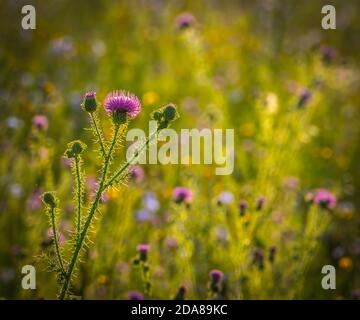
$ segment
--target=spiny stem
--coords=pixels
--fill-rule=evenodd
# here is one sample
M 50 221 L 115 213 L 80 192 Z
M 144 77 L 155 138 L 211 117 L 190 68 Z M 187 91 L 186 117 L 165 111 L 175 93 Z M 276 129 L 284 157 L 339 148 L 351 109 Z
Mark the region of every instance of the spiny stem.
M 65 274 L 65 271 L 60 253 L 58 239 L 56 230 L 55 217 L 55 208 L 53 207 L 49 210 L 51 210 L 50 214 L 51 216 L 51 220 L 53 235 L 53 239 L 56 253 L 62 273 Z
M 103 186 L 105 181 L 108 168 L 112 152 L 116 143 L 116 140 L 120 125 L 115 125 L 113 139 L 108 152 L 106 156 L 98 190 L 97 190 L 95 198 L 90 208 L 89 213 L 87 217 L 84 225 L 77 240 L 75 248 L 66 274 L 64 283 L 61 290 L 59 297 L 60 301 L 64 299 L 70 283 L 72 275 L 73 270 L 75 266 L 78 256 L 83 244 L 84 240 L 93 217 L 95 213 L 103 190 Z
M 79 236 L 81 227 L 81 206 L 82 202 L 81 195 L 82 197 L 81 190 L 81 183 L 80 166 L 80 162 L 81 160 L 78 155 L 76 155 L 75 160 L 75 166 L 77 190 L 76 194 L 77 198 L 77 237 Z
M 96 116 L 92 113 L 90 113 L 90 115 L 96 134 L 100 145 L 101 153 L 102 151 L 102 156 L 105 157 L 106 155 L 106 153 L 103 139 L 102 135 L 99 130 Z

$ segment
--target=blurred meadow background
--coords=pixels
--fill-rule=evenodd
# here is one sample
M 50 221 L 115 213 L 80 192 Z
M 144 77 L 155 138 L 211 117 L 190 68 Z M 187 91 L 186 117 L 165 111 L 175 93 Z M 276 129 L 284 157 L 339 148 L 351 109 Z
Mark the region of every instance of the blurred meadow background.
M 84 161 L 86 169 L 86 198 L 91 199 L 99 163 L 92 136 L 85 128 L 89 127 L 88 115 L 79 107 L 86 91 L 95 90 L 100 103 L 111 90 L 124 89 L 138 95 L 144 109 L 130 127 L 148 129 L 149 114 L 170 101 L 177 105 L 180 116 L 172 128 L 233 128 L 235 132 L 235 167 L 232 175 L 216 176 L 212 165 L 142 165 L 145 174 L 116 189 L 111 189 L 104 197 L 92 236 L 93 244 L 88 247 L 74 279 L 73 294 L 84 299 L 125 299 L 146 294 L 144 299 L 173 299 L 179 291 L 188 299 L 206 299 L 211 297 L 210 270 L 220 270 L 223 274 L 218 299 L 360 299 L 360 245 L 359 96 L 359 1 L 213 1 L 165 1 L 161 0 L 141 1 L 72 1 L 68 0 L 32 1 L 3 0 L 0 4 L 0 151 L 0 297 L 6 299 L 55 299 L 58 292 L 56 279 L 39 257 L 42 252 L 52 252 L 52 238 L 40 196 L 46 190 L 56 190 L 60 200 L 60 239 L 63 243 L 70 235 L 74 213 L 72 194 L 74 183 L 68 161 L 62 156 L 69 141 L 81 138 L 88 145 Z M 133 262 L 139 244 L 149 244 L 149 268 L 150 292 L 145 294 L 141 272 Z M 326 4 L 334 4 L 337 11 L 337 30 L 321 30 L 321 7 Z M 21 25 L 21 6 L 33 3 L 37 12 L 36 30 L 22 30 Z M 28 264 L 36 266 L 37 290 L 24 290 L 21 286 L 21 267 Z M 336 290 L 323 290 L 321 268 L 329 264 L 336 267 Z M 193 198 L 189 205 L 175 203 L 172 190 L 178 185 L 192 190 Z M 99 111 L 105 137 L 111 134 L 104 110 Z M 118 151 L 120 158 L 125 148 Z

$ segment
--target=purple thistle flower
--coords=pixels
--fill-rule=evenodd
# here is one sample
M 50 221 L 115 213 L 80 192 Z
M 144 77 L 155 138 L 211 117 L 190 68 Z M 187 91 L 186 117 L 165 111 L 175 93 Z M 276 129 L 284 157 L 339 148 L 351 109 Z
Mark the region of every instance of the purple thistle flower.
M 123 91 L 116 91 L 118 90 L 112 92 L 107 95 L 104 101 L 104 107 L 107 113 L 124 113 L 130 118 L 135 118 L 141 110 L 141 104 L 138 98 L 134 95 L 128 92 Z
M 46 116 L 42 115 L 37 115 L 32 118 L 32 122 L 33 126 L 40 130 L 42 130 L 46 131 L 48 128 L 48 120 Z
M 143 199 L 143 203 L 145 208 L 151 212 L 155 212 L 159 210 L 160 205 L 155 193 L 151 192 L 146 192 Z
M 92 91 L 90 91 L 85 94 L 85 98 L 95 98 L 96 94 L 96 92 Z
M 140 222 L 149 221 L 153 219 L 154 213 L 146 209 L 141 209 L 137 211 L 136 210 L 135 216 L 137 221 Z
M 256 210 L 259 211 L 261 210 L 265 202 L 265 197 L 261 196 L 257 199 L 256 204 Z
M 310 91 L 307 89 L 303 89 L 300 93 L 298 103 L 298 107 L 304 107 L 310 101 L 312 96 Z
M 223 192 L 219 194 L 217 200 L 218 200 L 218 204 L 221 205 L 221 204 L 228 205 L 232 203 L 234 199 L 234 194 L 228 191 L 223 191 Z
M 140 260 L 142 261 L 146 261 L 147 259 L 148 253 L 150 249 L 150 245 L 146 244 L 139 244 L 137 247 L 137 251 L 139 252 L 140 256 Z
M 212 282 L 217 283 L 221 281 L 224 277 L 224 276 L 223 272 L 217 269 L 214 269 L 209 272 L 210 279 L 211 277 Z
M 258 269 L 263 269 L 264 267 L 264 254 L 262 249 L 256 249 L 253 253 L 253 264 L 257 265 L 260 268 Z
M 299 185 L 299 179 L 295 177 L 291 176 L 289 176 L 284 179 L 283 184 L 284 187 L 289 190 L 294 190 L 298 189 Z
M 360 289 L 356 289 L 352 291 L 352 299 L 356 300 L 360 300 Z
M 57 239 L 60 245 L 64 245 L 65 243 L 65 238 L 63 234 L 59 231 L 57 233 Z M 47 235 L 49 239 L 53 239 L 54 238 L 54 234 L 52 228 L 49 228 L 47 231 Z
M 187 291 L 187 288 L 183 285 L 181 285 L 178 289 L 178 290 L 175 296 L 174 300 L 183 300 L 185 299 L 185 295 Z
M 194 16 L 190 13 L 186 12 L 183 13 L 178 15 L 175 20 L 175 24 L 177 29 L 180 30 L 188 28 L 195 24 L 196 20 Z
M 320 49 L 323 61 L 327 63 L 331 63 L 336 57 L 337 53 L 335 49 L 329 46 L 324 46 Z
M 130 291 L 126 294 L 126 298 L 129 300 L 144 300 L 144 296 L 141 292 L 137 291 Z
M 44 191 L 40 188 L 38 189 L 36 189 L 28 200 L 27 203 L 31 211 L 32 210 L 36 210 L 41 208 L 42 201 L 41 200 L 41 196 L 43 192 Z
M 137 251 L 140 253 L 148 253 L 148 252 L 150 249 L 150 245 L 148 244 L 139 244 L 137 247 Z
M 275 246 L 271 246 L 269 249 L 269 260 L 270 262 L 274 262 L 276 253 L 277 252 L 277 248 Z
M 132 165 L 129 170 L 130 170 L 130 176 L 134 181 L 138 183 L 142 181 L 143 180 L 145 175 L 144 173 L 144 169 L 140 166 Z
M 313 202 L 323 208 L 331 209 L 335 207 L 337 202 L 336 197 L 330 192 L 324 189 L 318 189 L 313 198 Z
M 242 216 L 244 215 L 248 206 L 248 204 L 246 200 L 240 200 L 239 204 L 240 214 Z
M 193 193 L 190 189 L 183 187 L 176 187 L 173 191 L 173 199 L 176 203 L 180 203 L 184 202 L 184 203 L 188 204 L 192 203 L 193 197 Z
M 169 238 L 166 238 L 165 242 L 167 246 L 171 249 L 176 249 L 179 245 L 178 240 L 176 238 L 172 237 L 167 237 Z
M 101 203 L 107 203 L 109 201 L 109 197 L 106 192 L 103 192 L 100 199 Z

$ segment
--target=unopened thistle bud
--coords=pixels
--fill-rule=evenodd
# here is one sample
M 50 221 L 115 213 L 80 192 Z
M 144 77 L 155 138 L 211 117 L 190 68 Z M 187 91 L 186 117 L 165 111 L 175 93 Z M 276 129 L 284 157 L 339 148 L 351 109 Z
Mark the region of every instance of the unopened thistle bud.
M 180 117 L 174 104 L 168 104 L 168 105 L 157 110 L 152 113 L 151 117 L 158 122 L 158 128 L 160 129 L 164 129 L 168 127 L 172 121 L 173 121 Z
M 96 92 L 92 91 L 90 91 L 86 93 L 84 98 L 83 105 L 84 110 L 90 113 L 96 111 L 97 107 L 96 96 Z
M 177 111 L 175 106 L 171 104 L 170 104 L 164 108 L 163 113 L 164 119 L 168 121 L 173 121 L 177 116 Z
M 51 208 L 55 208 L 57 204 L 57 200 L 53 192 L 46 192 L 42 195 L 42 199 L 44 203 L 45 204 Z
M 153 119 L 156 120 L 161 120 L 162 114 L 158 111 L 154 111 L 152 115 Z
M 65 152 L 65 155 L 69 158 L 73 158 L 78 155 L 79 155 L 87 148 L 86 144 L 79 140 L 75 140 L 77 141 L 73 141 L 68 144 L 68 148 Z

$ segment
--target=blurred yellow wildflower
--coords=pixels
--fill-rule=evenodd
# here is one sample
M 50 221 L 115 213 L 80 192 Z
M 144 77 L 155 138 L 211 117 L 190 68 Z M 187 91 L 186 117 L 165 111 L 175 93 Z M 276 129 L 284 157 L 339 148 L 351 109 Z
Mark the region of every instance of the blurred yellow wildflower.
M 353 267 L 353 263 L 351 258 L 349 257 L 342 257 L 338 262 L 340 268 L 345 270 L 346 271 L 351 271 Z

